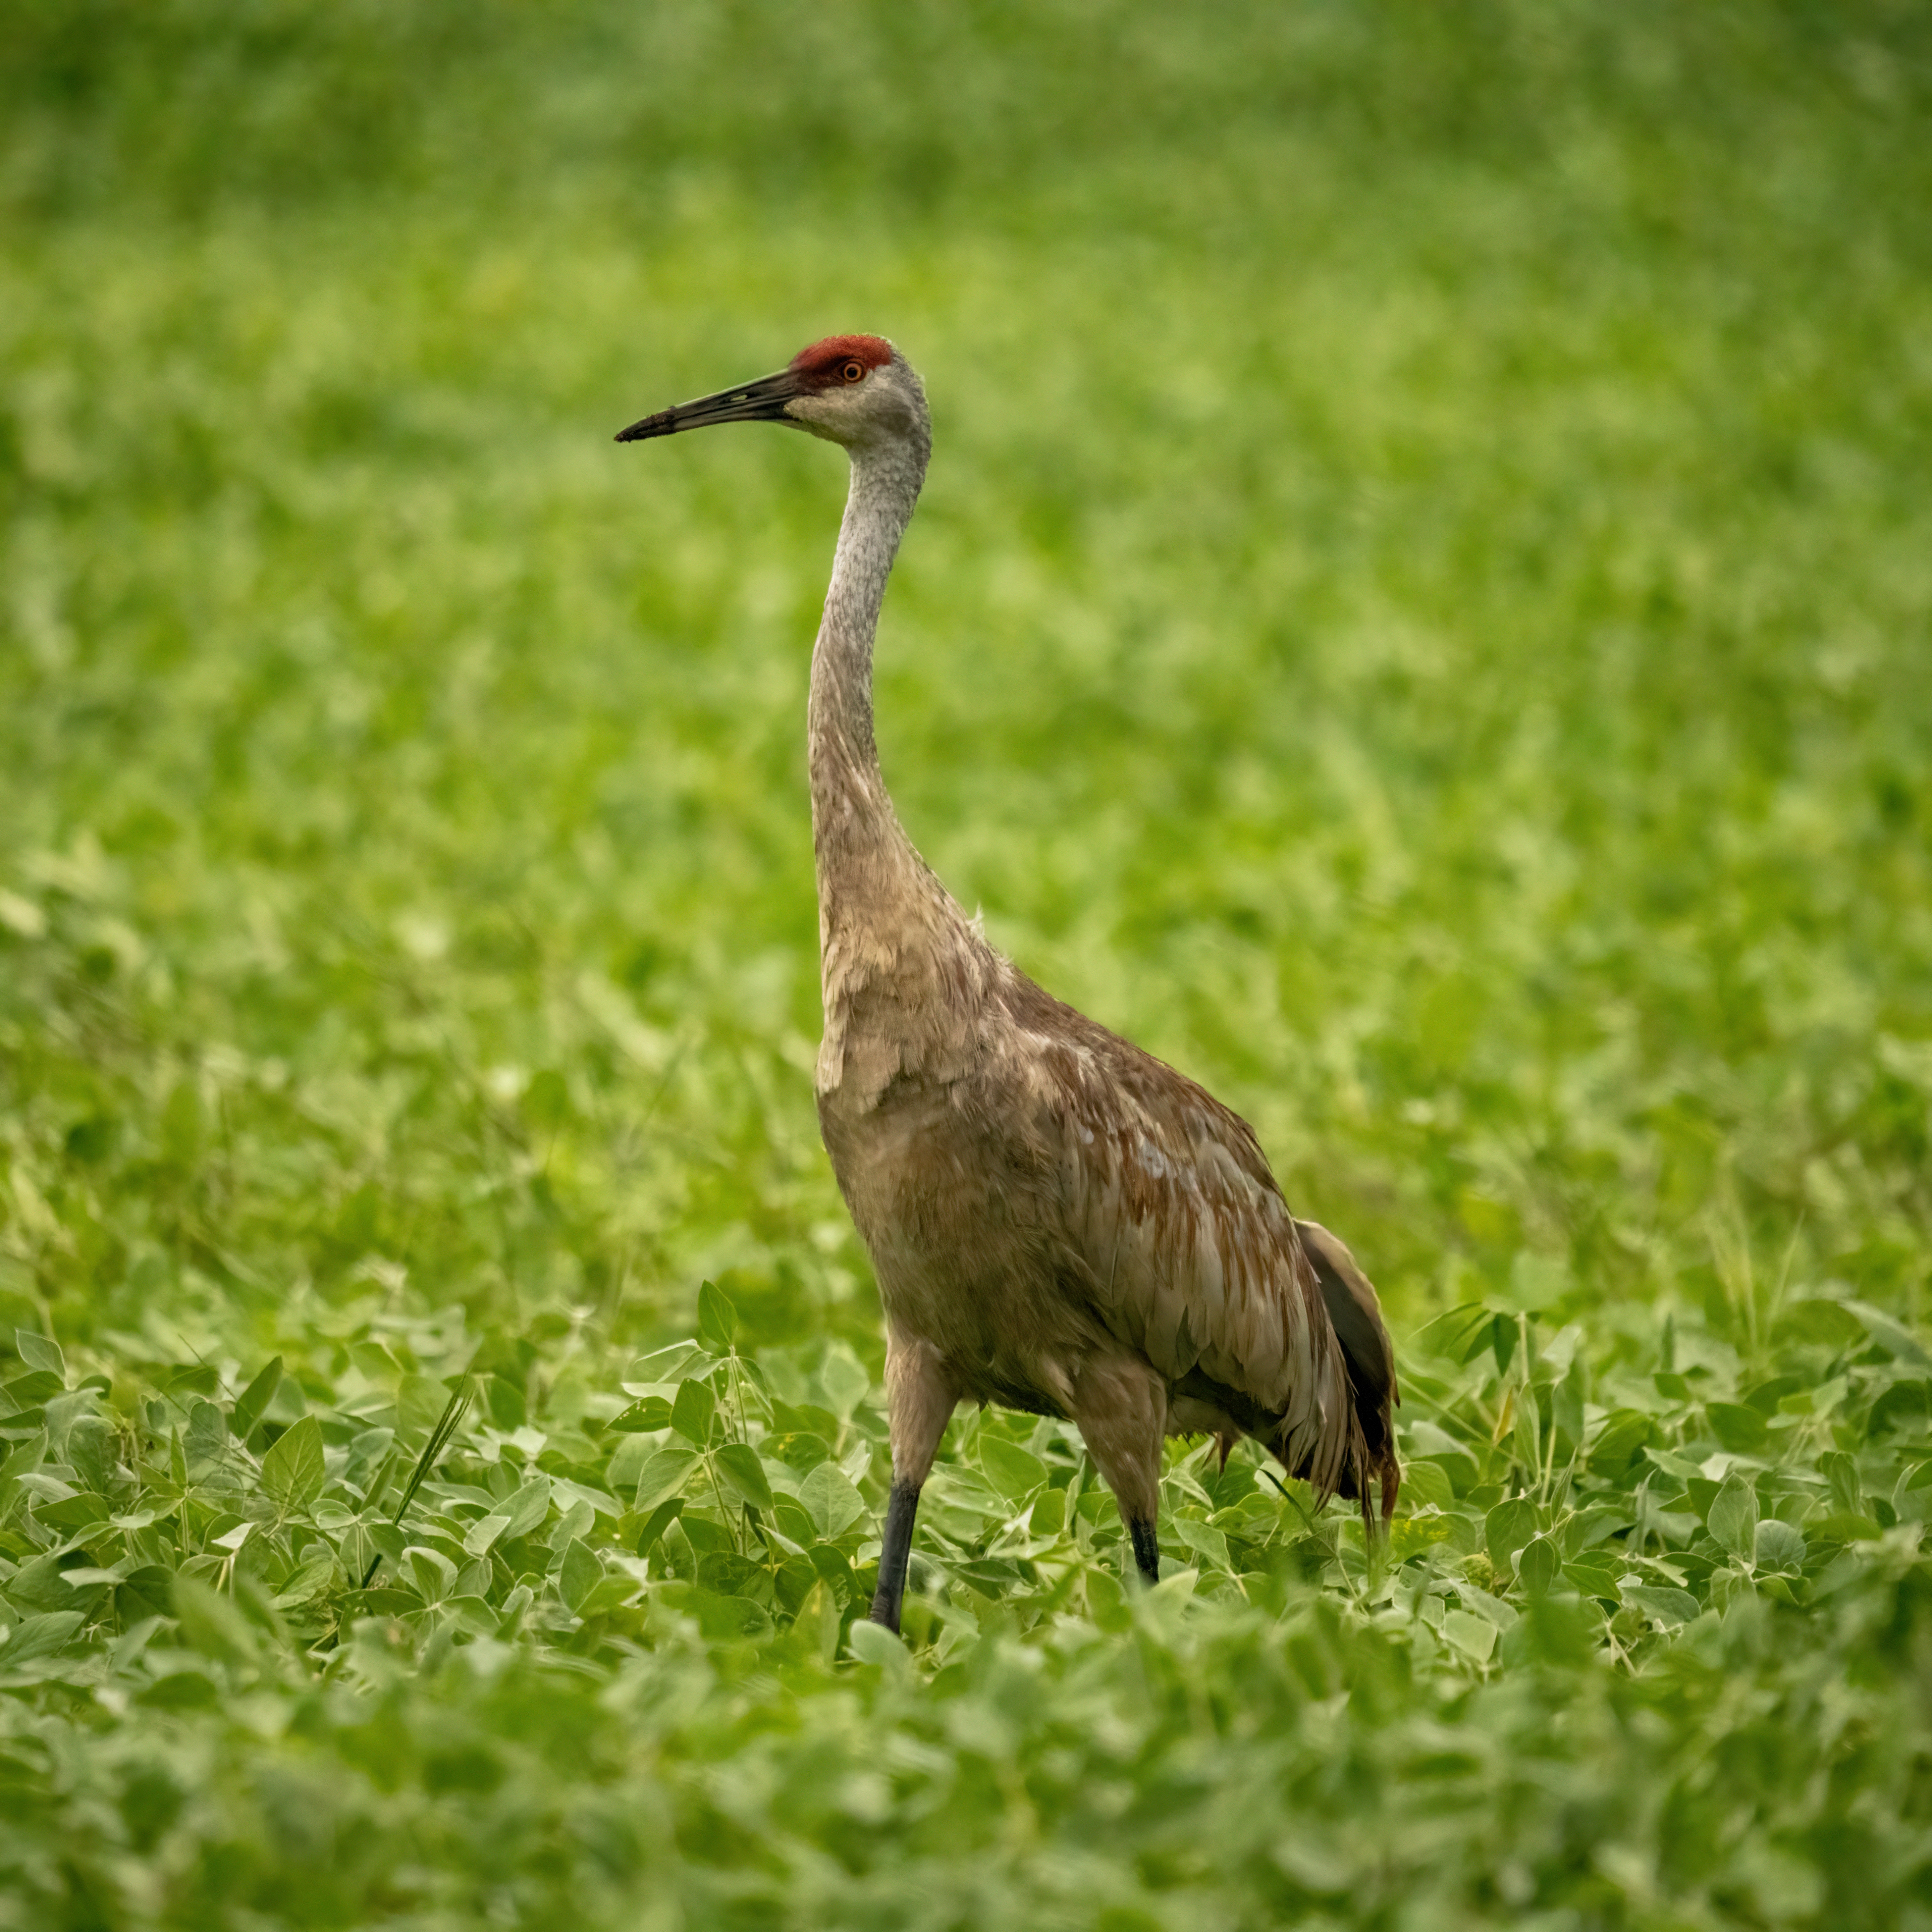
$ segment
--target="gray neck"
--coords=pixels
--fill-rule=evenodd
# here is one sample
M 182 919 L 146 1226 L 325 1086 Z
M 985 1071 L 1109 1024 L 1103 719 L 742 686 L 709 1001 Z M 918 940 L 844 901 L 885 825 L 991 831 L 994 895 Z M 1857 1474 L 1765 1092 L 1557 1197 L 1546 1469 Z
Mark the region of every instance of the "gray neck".
M 873 727 L 872 657 L 879 612 L 897 548 L 914 511 L 928 452 L 923 436 L 851 448 L 850 486 L 822 621 L 812 658 L 808 712 L 808 756 L 815 853 L 822 916 L 830 916 L 842 892 L 854 890 L 911 847 L 896 818 L 880 772 Z

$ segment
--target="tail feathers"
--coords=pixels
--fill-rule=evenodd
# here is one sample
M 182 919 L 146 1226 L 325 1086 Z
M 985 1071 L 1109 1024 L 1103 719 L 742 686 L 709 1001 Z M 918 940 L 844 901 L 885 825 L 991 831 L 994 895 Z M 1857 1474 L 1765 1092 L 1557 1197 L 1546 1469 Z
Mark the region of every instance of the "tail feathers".
M 1329 1319 L 1342 1352 L 1353 1400 L 1349 1450 L 1339 1490 L 1342 1496 L 1359 1498 L 1365 1529 L 1373 1529 L 1367 1486 L 1372 1476 L 1379 1490 L 1380 1517 L 1384 1530 L 1391 1519 L 1402 1478 L 1395 1448 L 1393 1408 L 1400 1403 L 1393 1346 L 1374 1288 L 1344 1244 L 1317 1222 L 1299 1220 L 1295 1223 L 1305 1253 L 1315 1269 Z

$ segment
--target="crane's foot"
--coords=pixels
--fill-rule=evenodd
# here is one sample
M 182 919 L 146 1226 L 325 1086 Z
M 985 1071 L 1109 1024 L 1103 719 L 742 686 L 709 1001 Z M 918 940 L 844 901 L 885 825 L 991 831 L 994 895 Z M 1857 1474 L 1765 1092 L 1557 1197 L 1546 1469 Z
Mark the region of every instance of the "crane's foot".
M 883 1535 L 878 1582 L 869 1620 L 898 1634 L 920 1485 L 895 1481 L 890 1491 Z
M 1155 1526 L 1152 1521 L 1132 1520 L 1128 1526 L 1136 1563 L 1142 1578 L 1149 1586 L 1158 1582 L 1160 1575 L 1160 1552 Z

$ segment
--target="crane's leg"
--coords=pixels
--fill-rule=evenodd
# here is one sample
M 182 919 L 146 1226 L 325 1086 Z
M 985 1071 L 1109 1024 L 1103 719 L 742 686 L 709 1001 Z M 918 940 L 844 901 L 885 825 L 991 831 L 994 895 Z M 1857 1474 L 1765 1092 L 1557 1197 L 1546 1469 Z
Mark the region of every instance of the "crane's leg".
M 1159 1580 L 1160 1560 L 1156 1529 L 1162 1448 L 1166 1428 L 1168 1397 L 1165 1382 L 1148 1364 L 1132 1357 L 1089 1358 L 1074 1380 L 1074 1415 L 1092 1457 L 1115 1496 L 1141 1575 L 1149 1584 Z
M 884 1528 L 877 1586 L 870 1620 L 898 1632 L 920 1493 L 958 1396 L 935 1351 L 926 1342 L 895 1331 L 889 1324 L 885 1375 L 893 1477 Z

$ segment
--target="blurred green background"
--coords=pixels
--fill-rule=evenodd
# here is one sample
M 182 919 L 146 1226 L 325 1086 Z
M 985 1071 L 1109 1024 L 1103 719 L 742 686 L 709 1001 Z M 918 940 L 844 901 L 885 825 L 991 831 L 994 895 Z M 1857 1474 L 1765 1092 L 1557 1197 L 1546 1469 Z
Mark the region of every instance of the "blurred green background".
M 1406 1321 L 1534 1261 L 1594 1299 L 1710 1274 L 1708 1225 L 1916 1302 L 1925 1271 L 1932 913 L 1928 893 L 1932 186 L 1924 8 L 1230 6 L 1208 21 L 1105 7 L 175 4 L 15 4 L 2 27 L 5 544 L 0 871 L 18 901 L 6 964 L 12 1171 L 94 1205 L 34 1278 L 77 1330 L 199 1304 L 208 1322 L 383 1253 L 437 1300 L 530 1279 L 622 1323 L 681 1315 L 698 1274 L 726 1275 L 774 1334 L 872 1316 L 810 1113 L 816 944 L 800 744 L 805 668 L 844 484 L 830 452 L 754 428 L 642 452 L 608 440 L 637 414 L 770 368 L 832 328 L 890 332 L 928 381 L 938 452 L 883 627 L 879 706 L 887 772 L 914 838 L 1000 943 L 1048 986 L 1209 1082 L 1255 1119 L 1294 1201 L 1346 1228 Z
M 668 402 L 764 372 L 836 330 L 891 336 L 926 380 L 937 454 L 879 644 L 885 767 L 903 818 L 955 894 L 1051 989 L 1204 1081 L 1255 1122 L 1296 1208 L 1334 1226 L 1380 1283 L 1403 1346 L 1462 1304 L 1582 1321 L 1592 1375 L 1678 1386 L 1674 1339 L 1766 1412 L 1826 1372 L 1766 1365 L 1786 1292 L 1852 1299 L 1870 1388 L 1922 1368 L 1932 1268 L 1932 10 L 1912 0 L 1682 6 L 1301 0 L 1190 13 L 1148 4 L 13 0 L 0 12 L 0 1322 L 57 1336 L 126 1414 L 191 1355 L 238 1388 L 272 1349 L 319 1412 L 394 1351 L 392 1421 L 472 1360 L 549 1428 L 594 1433 L 635 1350 L 688 1329 L 698 1282 L 727 1290 L 759 1345 L 807 1360 L 828 1335 L 876 1366 L 876 1303 L 818 1143 L 809 1071 L 818 1010 L 802 710 L 808 657 L 844 488 L 836 454 L 751 428 L 635 450 L 617 428 Z M 218 1820 L 197 1884 L 148 1894 L 142 1752 L 253 1803 L 266 1692 L 218 1747 L 139 1712 L 95 1756 L 22 1715 L 0 1786 L 73 1807 L 0 1838 L 0 1876 L 114 1816 L 62 1924 L 452 1923 L 320 1850 L 288 1819 L 225 1850 Z M 602 1693 L 404 1692 L 343 1761 L 367 1768 L 422 1868 L 458 1886 L 471 1850 L 426 1850 L 446 1730 L 554 1742 L 556 1832 L 585 1816 L 578 1774 L 647 1811 L 664 1786 L 648 1748 L 709 1762 L 796 1722 L 832 1751 L 842 1692 L 810 1722 L 750 1691 L 740 1732 L 633 1673 L 622 1742 Z M 1658 1926 L 1832 1918 L 1814 1871 L 1894 1874 L 1864 1838 L 1750 1838 L 1756 1864 L 1677 1917 L 1698 1854 L 1589 1876 L 1527 1798 L 1481 1786 L 1465 1887 L 1360 1922 Z M 1166 1866 L 1118 1908 L 1004 1786 L 986 1800 L 1005 1874 L 955 1921 L 928 1876 L 812 1894 L 797 1921 L 1139 1928 L 1191 1899 L 1221 1923 L 1337 1904 L 1311 1850 L 1233 1894 L 1164 1892 Z M 586 1826 L 539 1923 L 637 1923 L 625 1874 L 656 1852 Z M 1336 1572 L 1314 1610 L 1358 1721 L 1407 1710 Z M 1688 1729 L 1664 1768 L 1626 1765 L 1629 1802 L 1702 1776 L 1715 1676 L 1668 1706 Z M 1909 1829 L 1922 1759 L 1870 1744 L 1842 1790 Z M 986 1708 L 1023 1730 L 1042 1652 L 984 1665 Z M 1803 1690 L 1778 1721 L 1842 1766 L 1849 1732 Z M 1904 1609 L 1810 1624 L 1833 1672 Z M 1892 1533 L 1894 1507 L 1832 1477 L 1834 1519 Z M 1341 1804 L 1318 1722 L 1297 1804 Z M 1263 1671 L 1215 1652 L 1186 1710 Z M 1136 1803 L 1187 1816 L 1152 1747 Z M 813 1844 L 857 1868 L 862 1821 Z M 1774 1762 L 1764 1738 L 1733 1732 L 1738 1768 Z

